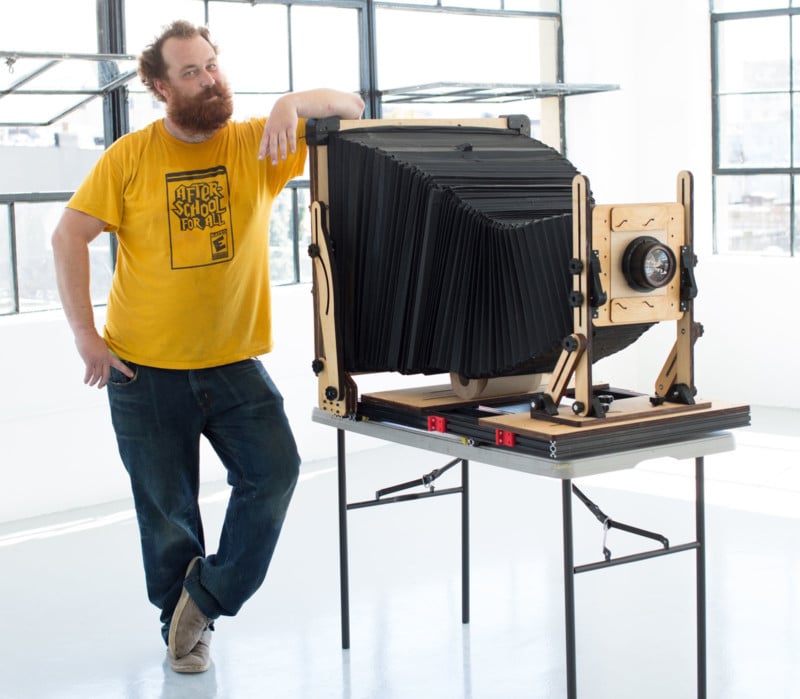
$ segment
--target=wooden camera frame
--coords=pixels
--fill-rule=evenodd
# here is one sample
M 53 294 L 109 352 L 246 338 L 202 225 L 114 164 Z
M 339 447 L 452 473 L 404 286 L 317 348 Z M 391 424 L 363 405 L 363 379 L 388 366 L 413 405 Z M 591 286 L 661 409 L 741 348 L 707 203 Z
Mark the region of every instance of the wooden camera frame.
M 570 302 L 573 307 L 573 333 L 564 339 L 562 352 L 545 391 L 533 397 L 531 415 L 552 418 L 558 416 L 558 408 L 572 381 L 574 385 L 573 415 L 577 417 L 605 417 L 608 407 L 598 395 L 592 380 L 592 350 L 594 327 L 668 321 L 676 321 L 676 339 L 656 380 L 651 404 L 660 405 L 666 401 L 687 406 L 695 404 L 694 363 L 693 345 L 703 330 L 694 322 L 693 301 L 697 294 L 694 272 L 696 258 L 693 249 L 693 177 L 688 171 L 681 171 L 677 179 L 677 202 L 669 203 L 591 206 L 588 201 L 589 181 L 580 174 L 573 179 L 573 258 L 570 262 L 574 282 Z M 672 254 L 673 274 L 665 285 L 650 289 L 632 287 L 623 268 L 626 253 L 634 242 L 644 238 L 656 240 Z
M 677 176 L 677 201 L 651 204 L 592 205 L 589 200 L 588 178 L 578 174 L 573 181 L 573 258 L 569 262 L 573 280 L 570 302 L 573 318 L 573 332 L 563 339 L 561 354 L 552 373 L 543 377 L 505 377 L 480 381 L 481 386 L 503 385 L 502 394 L 532 396 L 530 418 L 575 425 L 608 416 L 608 404 L 592 380 L 594 328 L 612 325 L 672 321 L 676 323 L 676 339 L 655 382 L 654 394 L 649 398 L 650 407 L 670 403 L 684 411 L 695 406 L 693 344 L 702 331 L 693 316 L 693 301 L 697 293 L 693 271 L 696 261 L 692 246 L 693 204 L 693 178 L 686 170 Z M 318 405 L 321 410 L 341 416 L 354 416 L 358 409 L 358 388 L 352 375 L 343 368 L 342 340 L 336 323 L 336 270 L 329 233 L 327 133 L 380 126 L 480 127 L 506 129 L 519 127 L 518 117 L 489 119 L 445 120 L 324 120 L 315 123 L 309 137 L 311 173 L 311 244 L 308 251 L 312 259 L 315 336 L 315 358 L 312 366 L 318 378 Z M 633 289 L 627 284 L 621 270 L 625 251 L 632 241 L 643 236 L 654 239 L 670 250 L 675 269 L 669 283 L 649 290 Z M 452 392 L 443 398 L 443 405 L 452 405 L 459 400 L 458 377 L 451 377 Z M 629 419 L 648 407 L 646 398 L 644 409 L 642 401 L 631 401 L 623 419 Z M 566 395 L 572 395 L 571 415 L 559 414 L 559 407 Z

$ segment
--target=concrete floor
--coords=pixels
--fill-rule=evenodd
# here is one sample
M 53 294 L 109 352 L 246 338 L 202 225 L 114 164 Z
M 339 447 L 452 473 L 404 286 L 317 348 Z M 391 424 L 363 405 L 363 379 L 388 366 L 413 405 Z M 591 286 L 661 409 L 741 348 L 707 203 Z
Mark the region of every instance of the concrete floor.
M 351 650 L 340 648 L 338 557 L 335 461 L 306 464 L 267 582 L 236 618 L 219 620 L 212 644 L 213 668 L 201 676 L 178 676 L 165 664 L 157 611 L 146 601 L 136 527 L 129 501 L 0 526 L 0 699 L 177 699 L 182 697 L 352 699 L 560 698 L 566 696 L 559 483 L 474 463 L 471 467 L 472 596 L 471 623 L 461 624 L 459 499 L 446 497 L 350 512 Z M 708 696 L 717 699 L 787 699 L 800 696 L 800 443 L 796 412 L 755 411 L 753 427 L 737 431 L 737 451 L 707 458 Z M 577 578 L 578 688 L 581 699 L 681 699 L 695 696 L 694 557 L 690 552 L 586 574 Z M 676 543 L 693 538 L 692 463 L 661 460 L 645 463 L 633 471 L 583 479 L 579 484 L 612 518 L 663 533 Z M 395 446 L 380 445 L 349 457 L 349 500 L 371 498 L 376 489 L 415 478 L 443 463 L 441 457 Z M 602 540 L 600 523 L 575 501 L 576 563 L 599 560 Z M 216 539 L 228 490 L 219 482 L 204 489 L 203 503 L 208 541 Z M 616 556 L 642 546 L 628 534 L 612 530 L 607 541 Z M 442 479 L 441 488 L 457 482 L 456 469 Z

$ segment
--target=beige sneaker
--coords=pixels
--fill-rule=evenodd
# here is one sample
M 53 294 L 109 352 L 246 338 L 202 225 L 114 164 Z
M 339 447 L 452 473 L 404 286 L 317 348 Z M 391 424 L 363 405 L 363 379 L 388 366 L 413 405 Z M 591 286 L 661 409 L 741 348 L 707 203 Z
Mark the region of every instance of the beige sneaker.
M 202 633 L 200 638 L 194 648 L 186 655 L 177 659 L 168 648 L 167 652 L 171 669 L 177 673 L 201 673 L 207 671 L 210 666 L 210 643 L 212 634 L 211 630 L 207 628 Z
M 184 587 L 173 614 L 168 635 L 168 647 L 172 658 L 179 659 L 192 653 L 200 641 L 203 634 L 208 628 L 212 620 L 204 615 L 190 596 L 188 592 Z M 185 574 L 188 575 L 195 563 L 200 557 L 192 559 Z

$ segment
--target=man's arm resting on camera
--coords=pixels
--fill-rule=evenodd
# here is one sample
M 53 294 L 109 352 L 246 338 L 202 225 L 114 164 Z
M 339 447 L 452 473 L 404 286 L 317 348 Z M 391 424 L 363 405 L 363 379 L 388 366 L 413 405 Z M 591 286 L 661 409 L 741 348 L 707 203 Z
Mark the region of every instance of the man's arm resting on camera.
M 268 118 L 261 141 L 258 155 L 259 159 L 269 157 L 273 164 L 278 163 L 278 158 L 285 159 L 289 152 L 294 153 L 296 148 L 296 131 L 298 118 L 322 118 L 338 116 L 344 119 L 359 119 L 364 109 L 364 102 L 359 95 L 325 88 L 320 88 L 307 91 L 288 93 L 277 100 Z
M 67 207 L 52 236 L 52 241 L 58 290 L 67 319 L 74 335 L 77 349 L 86 367 L 84 383 L 102 388 L 108 381 L 111 365 L 130 377 L 132 373 L 129 368 L 110 352 L 105 342 L 96 330 L 90 292 L 90 268 L 89 245 L 105 228 L 105 222 Z

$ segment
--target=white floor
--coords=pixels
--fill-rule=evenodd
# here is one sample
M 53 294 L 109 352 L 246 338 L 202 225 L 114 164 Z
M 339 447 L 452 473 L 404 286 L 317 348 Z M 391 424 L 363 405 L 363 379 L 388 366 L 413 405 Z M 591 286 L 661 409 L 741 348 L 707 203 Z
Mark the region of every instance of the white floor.
M 337 518 L 335 461 L 307 463 L 268 580 L 237 618 L 219 620 L 212 645 L 213 667 L 203 676 L 177 676 L 165 664 L 157 611 L 146 601 L 134 518 L 128 502 L 1 525 L 0 538 L 0 699 L 176 699 L 180 697 L 354 699 L 558 698 L 566 696 L 559 483 L 473 463 L 471 467 L 472 596 L 471 623 L 461 625 L 459 502 L 454 496 L 350 512 L 352 649 L 340 648 Z M 800 696 L 800 430 L 796 412 L 755 410 L 752 427 L 737 431 L 737 451 L 707 458 L 708 696 L 717 699 L 789 699 Z M 695 696 L 694 554 L 686 553 L 580 575 L 577 582 L 578 688 L 581 699 L 681 699 Z M 585 479 L 578 484 L 611 518 L 663 533 L 675 544 L 693 539 L 692 463 L 666 460 L 644 464 L 632 472 Z M 379 488 L 415 478 L 443 463 L 441 457 L 393 446 L 384 446 L 349 457 L 349 500 L 368 499 Z M 576 564 L 600 559 L 603 538 L 601 525 L 575 500 Z M 222 482 L 205 490 L 203 501 L 208 539 L 213 542 L 224 511 L 227 490 Z M 607 542 L 616 556 L 642 546 L 628 535 L 612 529 Z M 439 483 L 439 488 L 457 482 L 456 468 Z

